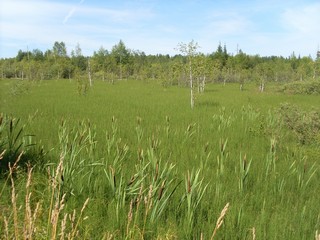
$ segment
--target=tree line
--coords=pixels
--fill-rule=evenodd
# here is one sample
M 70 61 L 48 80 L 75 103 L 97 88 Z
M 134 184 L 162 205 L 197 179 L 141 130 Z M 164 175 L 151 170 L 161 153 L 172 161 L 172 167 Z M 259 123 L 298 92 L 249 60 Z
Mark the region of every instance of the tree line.
M 121 39 L 110 51 L 101 47 L 90 56 L 84 56 L 79 44 L 68 54 L 65 43 L 56 41 L 51 49 L 49 49 L 44 52 L 38 49 L 30 51 L 25 51 L 19 50 L 16 56 L 12 58 L 0 59 L 1 74 L 1 78 L 13 78 L 35 80 L 66 79 L 89 79 L 91 85 L 95 79 L 101 79 L 113 83 L 118 80 L 123 79 L 137 79 L 146 81 L 153 80 L 159 81 L 165 86 L 175 85 L 184 86 L 190 86 L 189 69 L 192 63 L 192 72 L 194 85 L 200 91 L 204 88 L 204 84 L 210 82 L 220 82 L 224 84 L 230 82 L 238 82 L 241 90 L 245 82 L 256 82 L 262 89 L 267 82 L 280 82 L 303 81 L 313 79 L 319 79 L 320 75 L 320 58 L 314 59 L 311 56 L 305 57 L 296 56 L 293 52 L 290 57 L 274 56 L 263 57 L 258 55 L 249 55 L 240 50 L 235 54 L 228 53 L 226 45 L 219 44 L 216 50 L 209 54 L 205 54 L 196 51 L 191 56 L 185 55 L 180 52 L 173 56 L 160 54 L 154 55 L 146 55 L 143 51 L 128 49 Z

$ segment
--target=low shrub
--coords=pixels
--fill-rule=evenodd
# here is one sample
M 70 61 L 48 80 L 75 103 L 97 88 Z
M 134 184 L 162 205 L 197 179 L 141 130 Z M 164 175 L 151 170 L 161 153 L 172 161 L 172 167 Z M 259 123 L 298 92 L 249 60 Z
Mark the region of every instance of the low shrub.
M 298 139 L 300 144 L 316 144 L 319 142 L 318 139 L 320 135 L 320 110 L 313 110 L 309 112 L 304 111 L 297 107 L 297 106 L 286 103 L 287 104 L 282 104 L 279 110 L 280 115 L 283 121 L 285 126 L 289 129 L 294 132 Z
M 294 82 L 286 84 L 282 87 L 280 91 L 285 93 L 292 94 L 310 94 L 308 95 L 315 94 L 320 94 L 320 82 L 318 81 L 300 81 L 298 82 Z

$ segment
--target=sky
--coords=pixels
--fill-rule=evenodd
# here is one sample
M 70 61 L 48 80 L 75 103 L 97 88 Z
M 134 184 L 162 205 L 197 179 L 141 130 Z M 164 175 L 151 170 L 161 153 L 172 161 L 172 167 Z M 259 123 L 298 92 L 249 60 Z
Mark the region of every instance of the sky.
M 79 44 L 84 55 L 89 56 L 102 47 L 110 51 L 121 39 L 129 49 L 142 51 L 148 54 L 178 54 L 176 49 L 179 42 L 187 43 L 193 40 L 200 46 L 199 51 L 206 54 L 216 51 L 219 44 L 226 45 L 229 54 L 236 54 L 239 49 L 250 55 L 289 57 L 293 52 L 297 55 L 315 57 L 320 43 L 320 0 L 314 0 L 183 0 L 21 0 L 0 0 L 0 58 L 15 57 L 20 49 L 24 51 L 38 49 L 45 51 L 52 48 L 55 41 L 64 42 L 69 53 Z

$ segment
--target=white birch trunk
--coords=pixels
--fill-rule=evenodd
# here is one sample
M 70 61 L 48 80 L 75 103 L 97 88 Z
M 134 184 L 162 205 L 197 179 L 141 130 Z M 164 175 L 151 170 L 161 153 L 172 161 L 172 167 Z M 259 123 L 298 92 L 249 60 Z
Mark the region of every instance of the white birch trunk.
M 193 85 L 192 70 L 192 66 L 191 59 L 189 59 L 189 66 L 190 82 L 190 89 L 191 107 L 193 110 L 194 106 L 194 100 Z
M 90 88 L 92 85 L 91 70 L 90 62 L 89 58 L 88 60 L 88 75 Z
M 206 76 L 204 76 L 202 77 L 201 88 L 201 93 L 204 93 L 206 78 Z

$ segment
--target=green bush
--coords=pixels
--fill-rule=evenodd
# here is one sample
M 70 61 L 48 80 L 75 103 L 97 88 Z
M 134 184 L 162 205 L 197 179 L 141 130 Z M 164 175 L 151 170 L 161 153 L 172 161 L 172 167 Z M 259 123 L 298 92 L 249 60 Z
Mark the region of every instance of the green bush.
M 301 144 L 310 144 L 319 142 L 318 138 L 320 133 L 320 111 L 313 110 L 309 112 L 304 111 L 298 108 L 297 106 L 285 103 L 280 106 L 279 112 L 284 123 L 290 130 L 294 132 L 298 139 Z
M 287 93 L 290 94 L 320 94 L 320 82 L 318 81 L 309 81 L 303 82 L 299 81 L 301 82 L 294 82 L 286 84 L 282 87 L 281 92 Z

